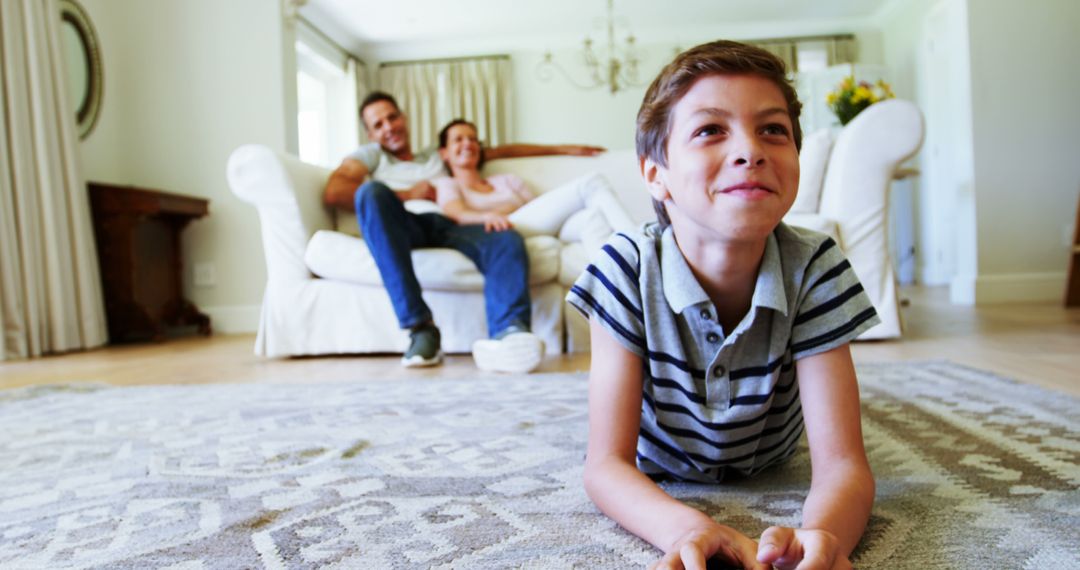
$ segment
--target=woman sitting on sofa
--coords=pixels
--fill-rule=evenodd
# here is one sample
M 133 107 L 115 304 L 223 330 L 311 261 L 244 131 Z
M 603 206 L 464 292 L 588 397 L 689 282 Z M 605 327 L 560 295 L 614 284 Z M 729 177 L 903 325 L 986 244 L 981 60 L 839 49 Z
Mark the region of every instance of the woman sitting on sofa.
M 558 234 L 561 227 L 573 214 L 583 210 L 589 213 L 582 228 L 581 241 L 590 252 L 600 247 L 612 232 L 630 229 L 635 225 L 612 192 L 606 179 L 598 173 L 590 174 L 535 197 L 521 178 L 513 174 L 500 174 L 485 178 L 479 173 L 483 163 L 483 151 L 474 125 L 462 119 L 454 119 L 439 132 L 439 152 L 451 176 L 433 180 L 439 205 L 445 215 L 460 224 L 483 224 L 488 232 L 515 229 L 524 236 L 539 234 Z

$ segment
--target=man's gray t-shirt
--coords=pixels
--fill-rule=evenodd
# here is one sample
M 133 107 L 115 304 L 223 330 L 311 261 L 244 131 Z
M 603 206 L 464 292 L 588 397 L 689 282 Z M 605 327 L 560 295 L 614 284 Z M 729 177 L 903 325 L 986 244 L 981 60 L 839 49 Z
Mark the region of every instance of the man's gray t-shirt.
M 443 161 L 435 149 L 428 149 L 414 154 L 413 161 L 402 161 L 387 152 L 377 143 L 369 143 L 361 146 L 347 157 L 360 161 L 368 168 L 372 178 L 385 184 L 393 190 L 402 190 L 409 189 L 420 181 L 433 179 L 446 175 Z

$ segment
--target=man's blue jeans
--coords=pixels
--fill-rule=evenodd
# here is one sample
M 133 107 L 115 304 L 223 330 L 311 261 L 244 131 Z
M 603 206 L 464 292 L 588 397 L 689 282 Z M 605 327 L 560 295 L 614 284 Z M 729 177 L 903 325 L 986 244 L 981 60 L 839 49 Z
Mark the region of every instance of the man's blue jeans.
M 528 284 L 528 261 L 523 239 L 516 231 L 486 232 L 482 225 L 460 225 L 440 214 L 414 214 L 406 210 L 394 191 L 381 182 L 369 181 L 360 186 L 353 197 L 361 233 L 373 256 L 402 328 L 411 328 L 432 319 L 431 311 L 423 300 L 412 262 L 411 250 L 421 248 L 451 248 L 459 251 L 474 262 L 484 278 L 485 306 L 489 336 L 493 336 L 515 323 L 529 328 L 531 321 L 531 308 Z

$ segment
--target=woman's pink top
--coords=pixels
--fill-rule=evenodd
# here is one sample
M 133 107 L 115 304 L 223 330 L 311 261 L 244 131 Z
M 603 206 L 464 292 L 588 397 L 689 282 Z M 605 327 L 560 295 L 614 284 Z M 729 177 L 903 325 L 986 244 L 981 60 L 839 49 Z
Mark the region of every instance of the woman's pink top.
M 479 192 L 464 187 L 452 178 L 448 177 L 439 178 L 432 181 L 437 193 L 437 202 L 441 208 L 450 202 L 460 199 L 469 210 L 484 212 L 498 210 L 509 213 L 531 200 L 535 197 L 521 178 L 513 174 L 498 174 L 485 179 L 493 188 L 493 192 Z

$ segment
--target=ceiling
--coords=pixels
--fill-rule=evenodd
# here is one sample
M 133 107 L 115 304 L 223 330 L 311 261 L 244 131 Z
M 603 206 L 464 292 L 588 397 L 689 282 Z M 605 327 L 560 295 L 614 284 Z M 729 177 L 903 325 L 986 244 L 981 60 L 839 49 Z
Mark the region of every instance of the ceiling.
M 525 37 L 597 34 L 602 32 L 606 6 L 606 0 L 308 0 L 300 13 L 344 44 L 352 46 L 390 43 L 471 39 L 495 36 L 506 37 Z M 734 26 L 744 25 L 757 28 L 767 24 L 790 24 L 802 22 L 850 22 L 868 21 L 895 0 L 667 0 L 614 0 L 614 11 L 619 25 L 633 31 L 640 39 L 660 30 L 668 32 L 713 25 L 729 30 Z

